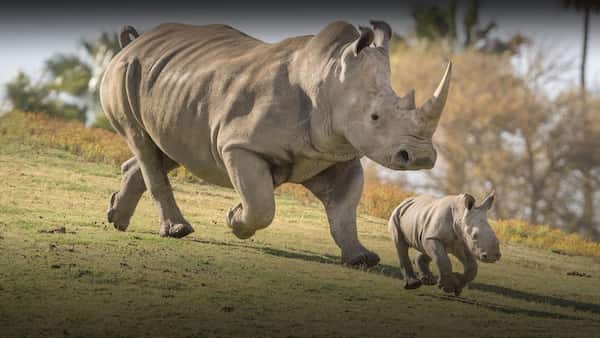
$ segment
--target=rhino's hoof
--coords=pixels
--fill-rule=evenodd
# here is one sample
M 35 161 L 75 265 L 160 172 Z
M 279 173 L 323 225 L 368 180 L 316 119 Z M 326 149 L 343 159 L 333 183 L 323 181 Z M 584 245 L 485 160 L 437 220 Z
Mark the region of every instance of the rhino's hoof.
M 245 240 L 251 237 L 255 234 L 255 231 L 253 230 L 239 229 L 232 229 L 233 234 L 239 239 Z
M 242 227 L 243 224 L 237 221 L 236 220 L 236 216 L 243 208 L 241 203 L 234 207 L 229 210 L 226 217 L 227 225 L 232 231 L 234 235 L 238 238 L 243 240 L 251 237 L 255 234 L 256 230 L 254 229 L 250 229 Z
M 438 283 L 438 279 L 436 276 L 429 274 L 431 275 L 426 275 L 422 276 L 420 280 L 423 285 L 429 285 L 427 286 L 435 285 Z
M 229 210 L 226 217 L 227 225 L 229 227 L 233 229 L 235 228 L 236 223 L 234 219 L 235 216 L 238 211 L 242 209 L 242 205 L 241 203 L 237 205 Z
M 347 258 L 342 257 L 342 262 L 343 264 L 355 267 L 363 267 L 368 268 L 376 265 L 379 263 L 380 259 L 378 255 L 369 251 L 365 251 L 367 252 L 362 252 L 354 255 Z
M 420 280 L 416 278 L 407 278 L 407 279 L 404 286 L 405 289 L 415 289 L 419 288 L 422 284 L 421 280 Z
M 189 234 L 194 232 L 193 228 L 190 224 L 184 223 L 180 223 L 176 224 L 163 224 L 159 233 L 161 237 L 167 237 L 180 238 L 184 237 Z
M 118 214 L 118 210 L 116 206 L 116 200 L 117 192 L 114 192 L 110 198 L 109 207 L 107 211 L 107 218 L 108 222 L 113 224 L 116 229 L 120 231 L 124 231 L 128 228 L 129 222 L 129 216 L 125 220 L 121 219 Z

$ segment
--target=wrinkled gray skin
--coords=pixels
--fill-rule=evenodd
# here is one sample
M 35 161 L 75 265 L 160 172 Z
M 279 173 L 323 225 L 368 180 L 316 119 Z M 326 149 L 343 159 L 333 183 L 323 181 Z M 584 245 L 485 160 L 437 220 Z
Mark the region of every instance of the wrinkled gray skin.
M 363 173 L 359 160 L 364 155 L 389 168 L 400 170 L 432 168 L 437 157 L 431 140 L 447 96 L 450 74 L 449 65 L 436 93 L 421 107 L 415 107 L 414 93 L 399 98 L 391 88 L 388 47 L 391 30 L 384 22 L 372 22 L 373 28 L 363 28 L 359 31 L 346 22 L 333 22 L 316 35 L 290 38 L 274 44 L 265 43 L 225 25 L 194 26 L 179 24 L 163 24 L 139 36 L 132 27 L 124 27 L 121 37 L 122 51 L 114 57 L 107 69 L 101 87 L 101 104 L 115 130 L 126 139 L 134 157 L 123 164 L 121 190 L 111 196 L 108 218 L 117 229 L 125 230 L 140 198 L 147 186 L 159 212 L 161 236 L 182 237 L 194 231 L 176 204 L 166 173 L 181 165 L 205 181 L 236 190 L 242 201 L 227 213 L 227 223 L 237 237 L 244 239 L 270 224 L 275 214 L 274 188 L 285 182 L 301 183 L 324 203 L 334 240 L 341 249 L 343 264 L 376 265 L 380 258 L 365 248 L 357 239 L 356 210 L 363 188 Z
M 388 223 L 388 229 L 395 244 L 399 258 L 406 289 L 414 289 L 419 287 L 423 284 L 432 285 L 436 283 L 437 279 L 432 273 L 428 266 L 432 260 L 436 264 L 440 273 L 439 286 L 443 291 L 459 295 L 466 284 L 474 279 L 477 273 L 477 259 L 483 262 L 490 263 L 497 261 L 501 257 L 498 240 L 487 220 L 487 212 L 492 206 L 495 192 L 491 192 L 479 206 L 475 206 L 475 200 L 470 194 L 465 194 L 436 198 L 426 195 L 410 198 L 402 202 L 393 212 Z M 464 270 L 463 274 L 453 273 L 448 253 L 453 254 L 463 264 Z M 409 246 L 419 251 L 415 260 L 421 279 L 416 276 L 408 255 Z

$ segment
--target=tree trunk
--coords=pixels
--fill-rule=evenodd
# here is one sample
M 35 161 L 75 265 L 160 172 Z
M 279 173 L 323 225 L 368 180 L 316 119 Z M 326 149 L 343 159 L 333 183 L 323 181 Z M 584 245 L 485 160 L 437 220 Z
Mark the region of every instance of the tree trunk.
M 592 174 L 590 169 L 582 170 L 582 193 L 584 201 L 583 210 L 582 216 L 579 223 L 579 229 L 588 232 L 593 228 L 594 214 L 594 190 Z
M 586 94 L 585 77 L 587 56 L 588 38 L 589 28 L 589 24 L 590 8 L 586 7 L 584 10 L 583 31 L 583 39 L 582 56 L 580 68 L 580 91 L 583 102 L 585 104 Z
M 581 64 L 580 71 L 580 92 L 582 103 L 582 117 L 584 122 L 583 135 L 583 144 L 587 144 L 590 136 L 589 133 L 588 115 L 586 97 L 585 74 L 586 69 L 587 51 L 589 27 L 590 6 L 586 6 L 584 9 L 583 32 L 583 43 Z M 582 194 L 584 202 L 582 215 L 578 223 L 579 230 L 585 229 L 588 230 L 593 228 L 594 210 L 594 188 L 593 186 L 591 168 L 587 167 L 585 168 L 581 168 L 582 178 Z

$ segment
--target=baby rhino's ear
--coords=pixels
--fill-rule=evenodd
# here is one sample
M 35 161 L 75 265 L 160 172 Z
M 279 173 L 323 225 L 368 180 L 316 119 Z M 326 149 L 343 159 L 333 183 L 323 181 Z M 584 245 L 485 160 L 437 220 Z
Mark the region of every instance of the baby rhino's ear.
M 464 196 L 464 205 L 466 209 L 466 210 L 470 210 L 474 207 L 475 203 L 475 198 L 471 195 L 467 193 L 465 193 Z
M 492 190 L 484 200 L 481 204 L 479 208 L 486 210 L 488 210 L 492 207 L 495 197 L 495 190 Z

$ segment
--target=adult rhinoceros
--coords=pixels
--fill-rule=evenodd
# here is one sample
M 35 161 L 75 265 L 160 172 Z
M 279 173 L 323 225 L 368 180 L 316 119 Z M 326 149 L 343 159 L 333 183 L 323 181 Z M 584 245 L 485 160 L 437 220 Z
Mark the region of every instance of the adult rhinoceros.
M 434 96 L 421 107 L 415 107 L 413 91 L 400 99 L 391 88 L 388 49 L 391 30 L 387 23 L 372 21 L 373 28 L 356 29 L 346 22 L 333 22 L 316 35 L 290 38 L 277 43 L 265 43 L 226 25 L 196 26 L 170 23 L 161 25 L 139 36 L 132 27 L 126 26 L 121 35 L 122 51 L 114 57 L 107 69 L 101 87 L 102 106 L 115 130 L 125 138 L 134 156 L 123 164 L 121 190 L 111 196 L 108 218 L 118 230 L 125 230 L 140 198 L 147 186 L 158 208 L 161 236 L 182 237 L 194 231 L 176 204 L 166 173 L 181 165 L 205 181 L 222 186 L 235 188 L 242 202 L 227 212 L 227 223 L 237 237 L 245 239 L 271 223 L 275 213 L 274 188 L 285 182 L 301 183 L 324 203 L 334 240 L 341 249 L 342 262 L 351 265 L 363 264 L 369 266 L 377 264 L 380 258 L 365 248 L 357 239 L 356 210 L 363 188 L 363 173 L 359 158 L 365 156 L 388 168 L 399 170 L 432 168 L 437 157 L 431 139 L 446 100 L 449 85 L 450 64 Z

